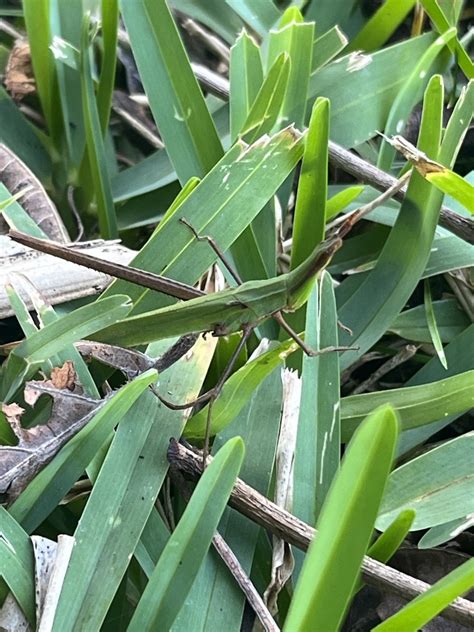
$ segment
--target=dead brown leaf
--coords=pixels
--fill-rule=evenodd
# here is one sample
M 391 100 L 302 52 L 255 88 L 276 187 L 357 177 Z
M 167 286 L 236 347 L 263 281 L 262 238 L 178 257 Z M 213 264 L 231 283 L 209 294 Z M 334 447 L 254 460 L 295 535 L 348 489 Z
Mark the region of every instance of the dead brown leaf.
M 4 83 L 7 90 L 15 101 L 20 101 L 27 95 L 35 91 L 36 87 L 31 60 L 30 47 L 28 41 L 21 39 L 17 39 L 12 49 L 6 66 Z
M 31 481 L 41 469 L 49 463 L 66 442 L 85 426 L 106 400 L 96 400 L 68 390 L 67 385 L 71 379 L 71 372 L 66 372 L 66 380 L 60 372 L 62 383 L 67 384 L 65 389 L 57 389 L 51 380 L 28 382 L 25 387 L 24 396 L 26 404 L 34 406 L 42 395 L 49 395 L 53 401 L 52 411 L 48 423 L 30 428 L 23 428 L 21 424 L 23 409 L 16 404 L 3 405 L 2 409 L 18 441 L 17 446 L 0 446 L 0 494 L 4 495 L 6 502 L 11 503 Z

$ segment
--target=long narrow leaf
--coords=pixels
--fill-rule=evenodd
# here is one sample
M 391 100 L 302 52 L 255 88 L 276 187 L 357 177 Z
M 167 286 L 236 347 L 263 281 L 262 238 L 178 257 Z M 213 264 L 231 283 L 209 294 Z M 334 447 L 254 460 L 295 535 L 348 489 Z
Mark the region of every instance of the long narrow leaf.
M 189 63 L 187 56 L 170 12 L 164 0 L 144 0 L 138 3 L 121 0 L 122 15 L 130 37 L 133 52 L 140 72 L 140 76 L 149 99 L 152 112 L 166 146 L 168 154 L 182 184 L 193 176 L 202 177 L 209 171 L 222 156 L 223 151 L 215 127 Z
M 402 630 L 419 630 L 458 597 L 469 591 L 474 585 L 474 560 L 472 559 L 464 563 L 437 582 L 424 593 L 412 601 L 396 614 L 374 628 L 374 632 L 398 632 Z
M 363 424 L 349 447 L 342 464 L 340 472 L 334 482 L 318 521 L 318 535 L 310 546 L 290 607 L 284 630 L 338 630 L 346 610 L 358 577 L 360 566 L 371 536 L 378 508 L 392 463 L 397 439 L 398 427 L 396 416 L 388 405 L 372 413 Z
M 177 527 L 171 536 L 141 598 L 128 629 L 132 632 L 136 632 L 148 629 L 170 629 L 181 607 L 183 599 L 191 587 L 195 575 L 210 544 L 240 468 L 244 455 L 244 446 L 241 438 L 233 438 L 217 454 L 213 461 L 206 469 Z

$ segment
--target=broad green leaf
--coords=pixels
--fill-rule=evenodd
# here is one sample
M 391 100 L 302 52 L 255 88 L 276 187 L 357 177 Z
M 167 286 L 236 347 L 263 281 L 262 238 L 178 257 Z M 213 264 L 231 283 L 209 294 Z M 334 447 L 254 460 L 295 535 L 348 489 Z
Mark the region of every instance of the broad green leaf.
M 239 134 L 245 142 L 250 144 L 265 134 L 270 132 L 276 123 L 280 110 L 282 104 L 286 94 L 290 69 L 290 57 L 285 53 L 281 53 L 277 58 L 268 72 L 255 99 Z
M 239 476 L 263 495 L 268 496 L 275 451 L 279 433 L 279 420 L 281 413 L 282 391 L 281 369 L 277 367 L 254 391 L 249 402 L 226 428 L 214 438 L 213 452 L 217 451 L 230 437 L 241 436 L 246 446 L 245 458 Z M 210 628 L 239 632 L 245 603 L 245 598 L 241 590 L 234 581 L 229 581 L 228 569 L 222 565 L 216 553 L 211 549 L 173 626 L 173 632 L 185 631 L 192 628 L 194 632 L 202 632 Z M 259 527 L 237 512 L 227 507 L 219 524 L 219 531 L 236 556 L 245 571 L 250 574 L 259 531 Z M 265 450 L 260 449 L 265 444 Z
M 453 414 L 459 414 L 468 410 L 474 403 L 474 371 L 466 371 L 451 377 L 417 386 L 406 386 L 402 388 L 344 397 L 341 401 L 342 431 L 342 441 L 346 443 L 367 414 L 376 407 L 386 402 L 390 404 L 397 412 L 400 419 L 401 429 L 405 430 L 434 422 Z
M 133 616 L 128 629 L 132 632 L 155 628 L 170 629 L 193 582 L 194 578 L 211 543 L 212 538 L 227 502 L 244 457 L 244 446 L 242 440 L 236 437 L 225 444 L 205 470 L 176 528 L 171 536 L 147 585 Z
M 443 299 L 432 303 L 434 316 L 441 341 L 445 343 L 449 343 L 459 334 L 470 325 L 469 319 L 458 303 L 456 299 Z M 398 316 L 390 327 L 390 331 L 406 339 L 418 342 L 431 343 L 431 336 L 428 327 L 425 312 L 423 304 L 416 307 L 405 311 Z
M 366 23 L 363 28 L 351 41 L 349 47 L 351 51 L 357 50 L 370 51 L 382 47 L 404 20 L 408 14 L 414 7 L 416 0 L 387 0 L 377 10 Z
M 38 527 L 56 507 L 59 502 L 81 475 L 110 436 L 113 429 L 148 386 L 156 380 L 157 374 L 152 369 L 129 382 L 110 398 L 98 404 L 97 411 L 84 428 L 63 446 L 52 461 L 40 472 L 15 501 L 9 510 L 13 517 L 30 533 Z
M 252 38 L 243 30 L 230 50 L 230 66 L 229 71 L 230 87 L 229 106 L 230 128 L 231 140 L 235 141 L 245 121 L 263 82 L 263 73 L 260 49 Z
M 435 526 L 474 512 L 474 475 L 471 461 L 467 456 L 474 450 L 474 432 L 470 432 L 447 442 L 409 461 L 395 470 L 390 477 L 377 521 L 377 528 L 384 529 L 401 509 L 410 508 L 416 510 L 416 517 L 411 529 L 417 530 Z
M 0 566 L 1 570 L 0 579 L 0 600 L 2 604 L 8 592 L 11 591 L 30 624 L 34 627 L 35 621 L 35 582 L 33 548 L 28 535 L 4 507 L 0 507 Z
M 447 364 L 441 339 L 436 320 L 433 308 L 433 305 L 429 280 L 427 279 L 424 283 L 424 303 L 427 323 L 431 338 L 432 343 L 434 347 L 442 365 L 447 369 Z
M 91 71 L 89 48 L 90 44 L 89 37 L 90 17 L 86 14 L 83 20 L 81 39 L 81 79 L 85 134 L 88 159 L 97 208 L 97 212 L 101 236 L 106 239 L 115 238 L 117 234 L 116 216 L 106 158 L 100 118 L 95 95 Z
M 250 361 L 235 373 L 227 380 L 219 397 L 212 408 L 211 435 L 218 434 L 236 417 L 252 396 L 255 389 L 263 380 L 293 352 L 298 348 L 295 342 L 289 341 L 278 346 Z M 202 439 L 206 432 L 208 405 L 191 418 L 184 431 L 184 436 L 193 439 Z
M 444 34 L 452 26 L 441 9 L 437 1 L 438 0 L 421 0 L 422 5 L 438 32 Z M 462 71 L 468 79 L 474 79 L 474 65 L 469 56 L 457 37 L 448 43 L 448 45 L 452 53 L 456 55 L 456 61 Z
M 339 362 L 338 353 L 328 353 L 313 357 L 303 356 L 302 387 L 294 468 L 293 514 L 309 524 L 315 524 L 317 520 L 332 481 L 339 468 L 340 454 L 340 393 Z M 308 302 L 306 313 L 305 342 L 313 349 L 317 350 L 330 346 L 338 346 L 337 316 L 332 279 L 326 271 L 317 282 Z M 300 552 L 294 551 L 297 570 L 301 569 L 301 565 L 304 557 Z
M 318 98 L 314 104 L 306 140 L 298 186 L 295 211 L 294 215 L 293 242 L 291 258 L 291 268 L 294 268 L 307 258 L 318 244 L 324 239 L 326 220 L 325 212 L 327 193 L 329 124 L 330 104 L 327 99 Z
M 474 559 L 470 559 L 452 571 L 399 611 L 374 628 L 373 632 L 398 632 L 402 630 L 418 630 L 446 608 L 454 600 L 470 590 L 474 585 Z
M 424 85 L 419 81 L 427 76 L 433 63 L 449 41 L 456 35 L 454 27 L 435 40 L 421 57 L 410 74 L 408 79 L 394 101 L 384 128 L 384 132 L 388 136 L 402 133 L 410 113 L 420 96 L 421 89 Z M 379 152 L 378 167 L 385 171 L 389 171 L 396 153 L 394 148 L 387 140 L 383 139 Z M 434 145 L 441 129 L 437 124 L 437 118 L 435 118 L 433 125 L 436 131 L 433 141 Z M 438 86 L 438 90 L 442 89 L 442 81 L 440 76 Z M 437 84 L 433 84 L 433 91 Z
M 334 480 L 317 524 L 318 534 L 310 546 L 295 591 L 283 630 L 337 630 L 341 623 L 358 578 L 362 561 L 367 549 L 387 478 L 392 464 L 398 433 L 398 423 L 393 410 L 389 405 L 378 409 L 367 418 L 352 441 L 344 457 L 340 471 Z
M 202 177 L 221 159 L 223 151 L 214 124 L 207 108 L 201 91 L 192 70 L 178 32 L 165 0 L 144 0 L 138 3 L 122 0 L 121 5 L 122 14 L 130 39 L 133 52 L 155 121 L 163 138 L 170 159 L 182 184 L 193 176 Z

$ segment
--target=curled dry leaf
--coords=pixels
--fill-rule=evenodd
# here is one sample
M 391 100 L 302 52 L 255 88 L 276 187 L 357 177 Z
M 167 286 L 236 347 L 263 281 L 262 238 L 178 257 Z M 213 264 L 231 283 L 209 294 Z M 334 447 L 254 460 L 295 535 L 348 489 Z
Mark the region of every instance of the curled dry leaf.
M 15 446 L 0 446 L 0 493 L 6 503 L 11 503 L 31 481 L 41 469 L 49 463 L 64 444 L 85 426 L 106 400 L 98 401 L 66 389 L 57 389 L 51 380 L 45 381 L 29 381 L 25 387 L 24 398 L 29 405 L 34 406 L 42 395 L 49 395 L 53 401 L 51 414 L 47 424 L 39 425 L 29 429 L 21 427 L 21 416 L 24 410 L 15 404 L 3 405 L 2 409 L 19 443 Z M 55 379 L 59 383 L 66 376 L 66 384 L 71 382 L 70 368 Z
M 35 91 L 36 87 L 31 60 L 30 47 L 28 42 L 23 39 L 18 39 L 13 46 L 9 56 L 5 71 L 4 83 L 7 90 L 15 101 L 20 101 L 27 95 Z
M 296 372 L 285 369 L 282 373 L 283 389 L 283 407 L 279 439 L 277 447 L 274 503 L 288 511 L 292 511 L 293 491 L 293 469 L 296 444 L 297 427 L 299 415 L 299 405 L 301 393 L 301 381 Z M 294 560 L 290 545 L 281 538 L 273 535 L 273 543 L 271 577 L 271 581 L 264 594 L 264 600 L 271 614 L 275 615 L 278 611 L 278 595 L 292 574 L 294 566 Z
M 69 241 L 69 236 L 58 212 L 40 182 L 28 167 L 4 144 L 0 144 L 0 180 L 13 196 L 27 188 L 30 189 L 20 198 L 19 202 L 25 211 L 31 218 L 44 232 L 50 238 L 65 243 Z M 9 232 L 4 219 L 0 218 L 0 234 Z M 10 228 L 19 228 L 14 226 Z

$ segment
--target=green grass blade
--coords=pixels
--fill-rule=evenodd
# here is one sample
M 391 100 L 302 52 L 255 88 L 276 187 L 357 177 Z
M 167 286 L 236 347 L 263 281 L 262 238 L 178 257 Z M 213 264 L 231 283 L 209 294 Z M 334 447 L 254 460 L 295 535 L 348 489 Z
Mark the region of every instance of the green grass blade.
M 447 364 L 445 355 L 433 308 L 433 304 L 431 294 L 430 284 L 428 278 L 424 282 L 424 302 L 426 319 L 432 343 L 442 365 L 447 369 Z
M 225 507 L 244 457 L 244 446 L 242 440 L 238 437 L 228 441 L 217 454 L 202 476 L 181 519 L 166 546 L 143 594 L 128 628 L 130 632 L 159 628 L 169 630 L 182 605 L 185 596 L 191 588 L 195 576 L 210 545 L 212 538 Z
M 423 7 L 439 33 L 444 34 L 452 26 L 446 17 L 436 0 L 421 0 Z M 457 63 L 467 79 L 474 79 L 474 65 L 469 56 L 457 37 L 449 41 L 448 45 L 452 53 L 456 55 Z
M 430 253 L 442 200 L 441 195 L 433 195 L 429 184 L 417 173 L 412 173 L 406 197 L 401 207 L 396 223 L 389 236 L 374 268 L 348 300 L 340 306 L 339 319 L 354 332 L 351 337 L 346 333 L 341 334 L 341 344 L 359 346 L 359 351 L 344 352 L 341 357 L 341 364 L 344 368 L 357 359 L 382 336 L 406 303 L 423 272 Z M 440 104 L 439 79 L 435 77 L 429 84 L 425 97 L 425 104 L 420 133 L 420 148 L 423 152 L 424 128 L 432 113 L 439 111 Z
M 456 29 L 450 29 L 433 43 L 422 56 L 415 66 L 403 88 L 397 96 L 390 111 L 384 130 L 386 135 L 389 136 L 402 133 L 409 115 L 412 109 L 419 97 L 420 89 L 420 80 L 428 74 L 430 68 L 443 49 L 456 34 Z M 378 166 L 381 170 L 389 171 L 396 153 L 394 148 L 387 140 L 383 139 L 379 153 Z
M 284 126 L 292 122 L 296 127 L 301 128 L 304 122 L 309 78 L 311 71 L 314 34 L 314 23 L 303 22 L 301 14 L 296 7 L 290 7 L 284 13 L 278 30 L 271 32 L 269 36 L 267 62 L 267 67 L 272 66 L 281 53 L 288 53 L 291 65 L 287 90 L 281 112 L 281 118 Z
M 470 432 L 445 443 L 409 461 L 395 470 L 389 479 L 377 522 L 377 528 L 385 528 L 402 509 L 414 509 L 417 514 L 411 529 L 416 530 L 432 527 L 474 512 L 474 496 L 473 492 L 474 476 L 471 461 L 465 457 L 474 450 L 474 432 Z
M 261 136 L 270 132 L 276 123 L 284 99 L 286 94 L 290 69 L 290 61 L 289 56 L 285 53 L 281 53 L 277 58 L 268 73 L 251 107 L 247 117 L 240 131 L 240 135 L 246 143 L 250 143 L 254 142 Z
M 10 590 L 31 625 L 35 625 L 35 582 L 33 549 L 29 537 L 17 522 L 4 507 L 0 507 L 0 566 L 1 570 L 0 587 L 0 603 L 3 603 L 5 597 Z
M 128 297 L 118 295 L 97 303 L 87 305 L 78 309 L 35 333 L 21 343 L 9 356 L 1 385 L 3 399 L 8 400 L 20 386 L 22 381 L 35 366 L 53 356 L 64 347 L 90 335 L 95 331 L 113 322 L 118 318 L 123 317 L 131 310 L 131 304 Z
M 130 310 L 131 304 L 128 297 L 118 295 L 89 304 L 77 309 L 40 330 L 18 345 L 13 353 L 18 357 L 23 358 L 32 363 L 42 361 L 61 350 L 65 345 L 73 343 L 90 335 L 95 331 L 104 327 L 127 314 Z
M 51 179 L 52 164 L 50 155 L 38 136 L 35 129 L 27 120 L 2 86 L 0 86 L 0 116 L 2 123 L 0 131 L 0 140 L 16 154 L 35 174 L 41 180 L 43 184 L 49 184 Z
M 217 451 L 227 440 L 240 435 L 246 446 L 245 458 L 239 476 L 255 489 L 268 497 L 279 430 L 279 421 L 281 414 L 282 392 L 281 368 L 277 367 L 255 390 L 249 402 L 226 428 L 214 438 L 213 452 Z M 234 581 L 229 581 L 228 569 L 218 561 L 215 553 L 211 550 L 172 628 L 177 632 L 191 629 L 196 632 L 207 630 L 211 624 L 215 630 L 225 629 L 229 632 L 239 632 L 245 603 L 244 594 Z M 227 508 L 219 524 L 219 532 L 233 551 L 245 571 L 250 574 L 260 528 L 237 512 Z M 200 604 L 199 609 L 194 608 L 196 603 Z M 265 444 L 265 450 L 260 449 Z
M 328 170 L 328 151 L 330 104 L 327 99 L 318 98 L 314 104 L 306 140 L 300 176 L 299 180 L 294 218 L 293 243 L 291 261 L 291 270 L 296 267 L 309 256 L 314 249 L 324 239 L 326 220 L 325 210 L 327 194 Z
M 263 71 L 260 50 L 256 42 L 243 30 L 230 50 L 230 67 L 229 71 L 230 85 L 230 132 L 232 141 L 236 140 L 260 89 L 263 81 Z
M 474 559 L 469 559 L 433 585 L 424 593 L 412 601 L 400 611 L 374 628 L 374 632 L 399 632 L 400 630 L 415 631 L 420 629 L 449 605 L 452 601 L 470 590 L 474 585 Z
M 415 386 L 404 386 L 403 388 L 350 396 L 341 399 L 342 412 L 342 441 L 346 442 L 370 411 L 386 402 L 390 403 L 397 412 L 400 418 L 401 428 L 405 430 L 432 423 L 453 414 L 459 414 L 468 410 L 474 403 L 473 387 L 474 383 L 474 371 L 470 370 L 441 380 Z
M 365 187 L 362 185 L 355 185 L 353 186 L 345 187 L 342 191 L 338 192 L 326 201 L 326 221 L 328 221 L 334 217 L 352 203 L 363 192 Z
M 355 0 L 312 0 L 308 5 L 305 15 L 306 20 L 315 20 L 319 32 L 325 32 L 336 24 L 343 26 L 348 19 L 355 3 Z
M 331 483 L 339 468 L 340 454 L 340 393 L 339 362 L 337 353 L 329 353 L 311 358 L 303 356 L 302 387 L 294 469 L 293 513 L 308 524 L 315 524 L 317 520 Z M 338 344 L 337 316 L 332 279 L 328 273 L 323 273 L 322 277 L 318 280 L 308 302 L 306 316 L 305 341 L 314 350 Z M 304 556 L 295 550 L 296 569 L 300 570 Z
M 474 81 L 470 81 L 467 85 L 462 88 L 461 93 L 452 112 L 443 137 L 443 140 L 439 155 L 436 158 L 427 148 L 426 152 L 445 166 L 451 169 L 454 167 L 455 159 L 458 153 L 463 140 L 469 128 L 469 123 L 472 118 L 472 113 L 474 110 Z
M 50 13 L 51 9 L 50 0 L 26 0 L 23 5 L 23 9 L 31 52 L 32 63 L 39 97 L 50 134 L 57 151 L 60 152 L 60 142 L 62 131 L 62 115 L 57 110 L 60 103 L 55 65 L 53 55 L 50 49 L 51 40 Z
M 371 17 L 366 23 L 362 29 L 351 41 L 348 50 L 352 51 L 356 50 L 371 51 L 382 47 L 404 20 L 408 14 L 414 7 L 416 0 L 387 0 Z
M 331 103 L 331 140 L 348 148 L 356 146 L 376 135 L 385 125 L 389 113 L 394 101 L 407 80 L 407 69 L 412 67 L 414 58 L 418 60 L 435 38 L 431 33 L 390 46 L 367 56 L 347 55 L 324 67 L 311 75 L 308 90 L 308 97 L 310 101 L 318 96 L 327 97 Z M 365 90 L 359 89 L 362 84 Z
M 270 138 L 265 137 L 249 147 L 241 142 L 236 143 L 184 201 L 166 223 L 160 224 L 152 238 L 132 263 L 138 267 L 147 267 L 150 271 L 192 284 L 215 262 L 216 256 L 208 244 L 197 241 L 189 229 L 178 220 L 184 216 L 200 234 L 213 236 L 224 253 L 268 201 L 297 163 L 302 153 L 302 142 L 298 133 L 289 127 Z M 125 291 L 135 303 L 134 313 L 140 313 L 167 304 L 160 295 L 123 281 L 116 281 L 105 291 L 105 296 Z
M 236 417 L 252 396 L 255 389 L 263 380 L 293 352 L 298 348 L 295 342 L 291 341 L 279 345 L 254 359 L 250 361 L 237 371 L 227 380 L 219 397 L 213 406 L 212 415 L 211 433 L 216 434 L 221 431 Z M 191 439 L 202 439 L 205 435 L 208 407 L 206 406 L 189 420 L 183 435 Z
M 113 429 L 120 421 L 140 395 L 156 380 L 156 371 L 148 371 L 125 385 L 109 399 L 98 405 L 98 409 L 84 428 L 59 451 L 55 457 L 35 478 L 20 495 L 10 508 L 10 514 L 30 533 L 38 527 L 56 507 L 59 502 L 81 475 L 109 438 Z
M 334 59 L 346 46 L 348 42 L 347 38 L 337 25 L 327 31 L 322 35 L 317 37 L 314 41 L 312 59 L 312 67 L 311 72 L 314 73 Z
M 410 530 L 416 514 L 413 510 L 403 510 L 369 548 L 367 554 L 371 558 L 384 563 L 388 562 L 400 547 Z M 355 589 L 356 593 L 363 587 L 364 583 L 361 579 Z
M 444 299 L 432 302 L 433 310 L 433 314 L 437 327 L 441 342 L 446 343 L 451 342 L 454 338 L 468 327 L 470 323 L 470 319 L 460 307 L 456 299 Z M 399 315 L 391 326 L 390 331 L 405 339 L 418 342 L 431 343 L 432 339 L 427 323 L 424 304 L 411 309 L 406 310 Z
M 81 79 L 85 134 L 91 177 L 94 188 L 100 230 L 102 238 L 109 239 L 117 237 L 117 226 L 115 208 L 113 200 L 102 132 L 92 78 L 89 50 L 90 43 L 89 34 L 90 16 L 86 14 L 83 20 L 81 40 Z
M 277 8 L 272 0 L 226 0 L 226 2 L 253 31 L 263 38 L 267 37 L 268 33 L 281 17 L 281 13 Z
M 51 0 L 51 28 L 53 39 L 53 50 L 58 52 L 55 55 L 55 70 L 57 75 L 58 89 L 65 141 L 68 152 L 68 158 L 71 163 L 77 165 L 84 151 L 84 119 L 82 110 L 80 78 L 78 73 L 79 63 L 74 69 L 66 63 L 64 56 L 72 53 L 73 58 L 77 63 L 78 51 L 80 50 L 81 26 L 83 11 L 82 0 L 71 0 L 65 3 L 60 0 Z
M 23 191 L 13 197 L 3 183 L 0 183 L 0 216 L 4 216 L 10 227 L 33 236 L 47 239 L 48 237 L 30 216 L 16 200 L 23 196 Z M 29 192 L 25 188 L 25 193 Z
M 448 169 L 444 169 L 441 171 L 434 171 L 426 175 L 426 179 L 441 191 L 446 194 L 451 196 L 459 202 L 472 214 L 474 214 L 474 187 L 466 180 L 456 173 Z
M 318 534 L 310 546 L 293 597 L 283 630 L 336 630 L 340 625 L 357 581 L 361 563 L 369 543 L 381 498 L 392 463 L 398 434 L 398 423 L 394 412 L 388 405 L 377 410 L 367 418 L 348 448 L 339 473 L 333 483 L 317 524 Z
M 411 378 L 406 382 L 406 386 L 418 386 L 466 372 L 474 369 L 474 359 L 471 350 L 474 343 L 474 325 L 471 324 L 455 337 L 453 341 L 445 347 L 445 353 L 448 365 L 448 371 L 440 363 L 438 358 L 434 357 L 428 362 Z M 399 454 L 403 454 L 410 450 L 414 447 L 423 443 L 442 428 L 450 424 L 461 412 L 443 418 L 434 424 L 403 432 L 400 439 L 399 448 Z
M 468 515 L 431 528 L 423 536 L 419 541 L 417 545 L 419 549 L 429 549 L 434 548 L 455 538 L 464 531 L 471 528 L 474 524 L 474 514 L 468 514 Z
M 101 0 L 101 22 L 103 45 L 103 51 L 100 75 L 97 93 L 97 106 L 102 133 L 105 137 L 110 116 L 113 89 L 114 89 L 117 54 L 117 46 L 119 19 L 119 4 L 118 0 Z
M 202 93 L 194 76 L 182 43 L 170 12 L 164 0 L 144 0 L 138 3 L 121 0 L 122 15 L 130 37 L 133 52 L 145 90 L 148 96 L 152 113 L 165 143 L 169 157 L 182 184 L 193 176 L 202 177 L 215 165 L 222 156 L 223 151 L 213 122 L 205 103 Z
M 409 532 L 416 516 L 415 510 L 407 509 L 401 511 L 389 525 L 386 529 L 369 548 L 368 552 L 368 556 L 374 559 L 384 562 L 388 561 L 398 549 Z

